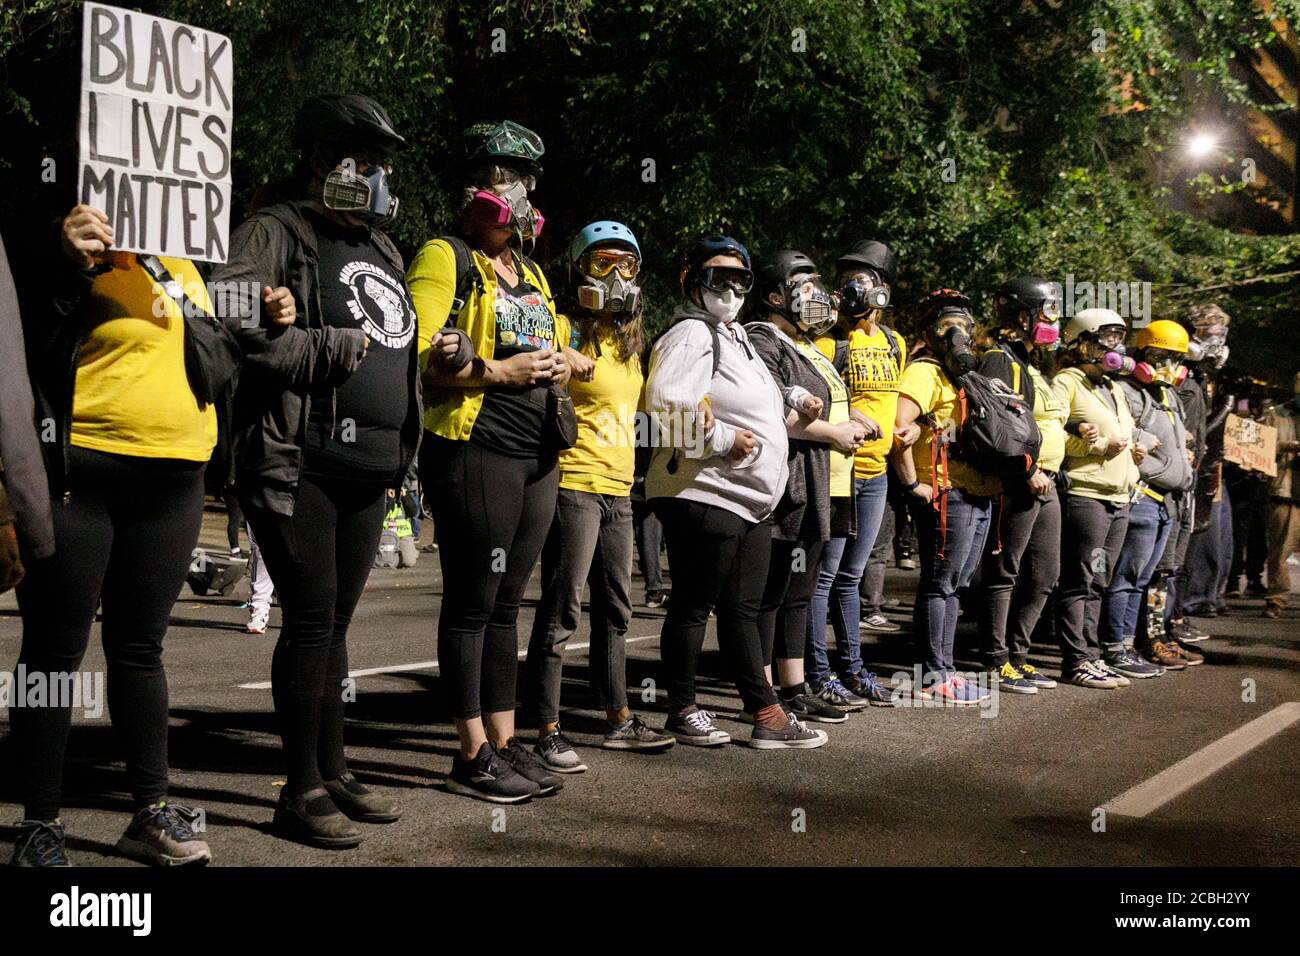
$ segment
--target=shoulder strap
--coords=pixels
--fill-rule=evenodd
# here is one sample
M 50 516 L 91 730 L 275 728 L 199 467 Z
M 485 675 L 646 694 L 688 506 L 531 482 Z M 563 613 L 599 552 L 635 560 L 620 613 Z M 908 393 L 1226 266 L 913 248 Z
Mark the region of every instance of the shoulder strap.
M 902 336 L 890 327 L 880 326 L 883 332 L 889 347 L 889 353 L 896 366 L 901 367 L 901 358 L 902 356 L 900 342 Z
M 704 319 L 698 316 L 688 315 L 682 318 L 693 321 L 698 321 L 704 324 L 710 330 L 713 352 L 711 378 L 716 376 L 720 364 L 721 356 L 721 349 L 720 334 L 715 324 Z
M 460 313 L 468 302 L 472 290 L 482 290 L 482 280 L 476 267 L 468 244 L 458 237 L 452 236 L 439 237 L 448 244 L 453 252 L 457 279 L 447 323 L 454 326 Z
M 848 364 L 849 344 L 848 339 L 836 339 L 834 345 L 833 364 L 837 372 L 843 377 L 846 373 Z

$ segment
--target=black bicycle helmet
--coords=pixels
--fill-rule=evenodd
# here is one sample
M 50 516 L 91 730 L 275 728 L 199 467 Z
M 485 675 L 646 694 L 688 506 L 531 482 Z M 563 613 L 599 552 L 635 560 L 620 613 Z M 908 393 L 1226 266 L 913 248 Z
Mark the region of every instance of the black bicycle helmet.
M 818 273 L 817 267 L 808 256 L 795 250 L 785 249 L 768 254 L 758 261 L 755 267 L 754 293 L 762 300 L 765 306 L 767 297 L 772 291 L 783 292 L 787 280 L 794 275 Z
M 743 244 L 729 236 L 719 235 L 697 237 L 683 255 L 679 277 L 679 286 L 683 294 L 687 294 L 695 284 L 703 264 L 713 257 L 721 255 L 734 255 L 741 259 L 746 270 L 752 270 L 750 255 Z
M 1004 325 L 1017 324 L 1019 315 L 1024 311 L 1034 315 L 1041 309 L 1047 309 L 1051 318 L 1059 316 L 1059 302 L 1054 284 L 1043 278 L 1035 276 L 1020 276 L 1002 283 L 995 292 L 993 302 L 995 314 L 999 322 Z
M 378 102 L 363 93 L 317 95 L 310 98 L 298 108 L 293 127 L 293 143 L 296 148 L 303 149 L 315 143 L 375 146 L 387 152 L 406 145 L 405 139 L 397 133 L 388 114 Z
M 897 264 L 896 257 L 886 244 L 871 239 L 857 243 L 836 261 L 837 270 L 841 273 L 849 271 L 855 267 L 867 267 L 876 272 L 886 284 L 892 285 L 896 274 Z
M 957 290 L 945 288 L 941 288 L 928 293 L 916 306 L 916 316 L 923 327 L 930 327 L 942 316 L 963 311 L 969 319 L 973 316 L 973 304 L 969 297 Z

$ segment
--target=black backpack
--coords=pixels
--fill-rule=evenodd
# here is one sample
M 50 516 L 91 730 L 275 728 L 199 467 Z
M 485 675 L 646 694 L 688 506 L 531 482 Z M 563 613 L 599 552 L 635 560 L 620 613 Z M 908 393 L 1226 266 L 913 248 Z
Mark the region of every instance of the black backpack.
M 1041 445 L 1041 437 L 1030 406 L 1023 397 L 999 380 L 990 378 L 970 370 L 955 380 L 960 408 L 959 426 L 950 454 L 953 459 L 962 461 L 981 473 L 1012 481 L 1025 481 L 1035 469 Z M 934 362 L 933 358 L 916 360 Z

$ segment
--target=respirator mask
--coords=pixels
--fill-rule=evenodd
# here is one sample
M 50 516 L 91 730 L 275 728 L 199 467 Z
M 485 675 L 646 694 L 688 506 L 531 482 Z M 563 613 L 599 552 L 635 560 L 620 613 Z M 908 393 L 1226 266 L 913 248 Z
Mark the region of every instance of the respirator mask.
M 1100 364 L 1107 373 L 1130 377 L 1143 384 L 1159 382 L 1172 386 L 1180 385 L 1187 378 L 1187 369 L 1174 357 L 1160 356 L 1152 362 L 1140 361 L 1126 355 L 1122 346 L 1118 349 L 1107 351 L 1102 357 Z
M 635 280 L 639 271 L 639 262 L 633 252 L 620 250 L 597 250 L 582 257 L 580 284 L 575 292 L 578 305 L 585 311 L 611 320 L 617 327 L 640 313 L 641 291 Z
M 1223 324 L 1197 329 L 1194 337 L 1189 344 L 1188 356 L 1191 360 L 1194 349 L 1198 354 L 1194 360 L 1204 361 L 1215 369 L 1222 369 L 1228 360 L 1229 348 L 1226 343 L 1227 329 Z
M 1059 330 L 1060 308 L 1059 302 L 1053 299 L 1046 299 L 1039 310 L 1031 316 L 1028 326 L 1025 330 L 1027 341 L 1035 347 L 1046 347 L 1055 346 L 1059 339 Z
M 477 190 L 470 203 L 469 214 L 471 222 L 480 227 L 497 228 L 512 228 L 524 239 L 534 239 L 539 236 L 543 228 L 545 220 L 541 212 L 531 205 L 528 199 L 526 185 L 521 181 L 515 181 L 506 191 L 498 193 L 494 190 Z
M 358 172 L 350 160 L 329 173 L 325 178 L 322 193 L 322 201 L 325 207 L 334 211 L 352 214 L 372 226 L 395 218 L 400 201 L 389 194 L 387 179 L 389 168 L 381 165 L 372 165 Z
M 954 377 L 959 377 L 973 370 L 977 364 L 977 358 L 972 348 L 970 335 L 962 325 L 952 325 L 936 336 L 942 344 L 941 349 L 945 366 Z M 945 310 L 936 318 L 936 324 L 947 315 L 960 315 L 966 322 L 968 327 L 972 320 L 968 314 L 962 310 L 949 311 Z
M 869 285 L 858 278 L 847 282 L 838 292 L 838 313 L 857 319 L 861 319 L 868 315 L 871 311 L 885 309 L 890 306 L 890 290 L 888 286 L 880 283 Z
M 786 314 L 797 327 L 808 337 L 817 337 L 833 327 L 837 317 L 833 298 L 825 288 L 820 277 L 816 275 L 804 275 L 795 277 L 787 283 L 784 292 L 786 304 Z

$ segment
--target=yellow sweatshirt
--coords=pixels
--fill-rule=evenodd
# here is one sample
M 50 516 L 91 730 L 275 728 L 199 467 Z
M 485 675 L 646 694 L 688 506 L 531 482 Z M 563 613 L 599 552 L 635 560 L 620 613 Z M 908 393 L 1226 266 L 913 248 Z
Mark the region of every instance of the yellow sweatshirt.
M 1110 438 L 1134 441 L 1134 422 L 1125 398 L 1117 385 L 1109 380 L 1095 387 L 1080 368 L 1067 368 L 1057 374 L 1052 383 L 1054 393 L 1067 410 L 1067 430 L 1064 465 L 1069 477 L 1070 494 L 1118 503 L 1128 501 L 1139 479 L 1139 470 L 1128 448 L 1108 461 L 1103 454 Z M 1073 425 L 1087 423 L 1097 426 L 1099 435 L 1090 445 L 1073 432 Z M 1103 390 L 1107 391 L 1114 402 L 1107 401 Z

